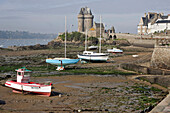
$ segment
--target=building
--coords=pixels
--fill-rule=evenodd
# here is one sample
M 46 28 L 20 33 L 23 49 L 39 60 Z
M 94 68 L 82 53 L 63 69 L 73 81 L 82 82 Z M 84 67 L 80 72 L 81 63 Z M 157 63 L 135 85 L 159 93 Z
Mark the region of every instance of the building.
M 87 28 L 87 30 L 88 30 L 93 27 L 93 20 L 94 16 L 93 16 L 90 8 L 86 7 L 85 8 L 81 8 L 81 9 L 78 15 L 78 32 L 85 32 Z
M 87 29 L 87 35 L 90 37 L 100 37 L 100 23 L 98 23 L 94 22 L 94 15 L 92 15 L 91 9 L 87 7 L 83 8 L 85 7 L 81 8 L 79 13 L 77 17 L 78 17 L 78 32 L 84 33 L 85 35 Z M 101 36 L 107 38 L 109 38 L 110 35 L 114 35 L 112 34 L 109 35 L 107 31 L 106 33 L 105 27 L 103 23 L 101 23 Z M 115 34 L 115 29 L 114 32 Z
M 88 36 L 91 37 L 100 37 L 100 23 L 95 23 L 94 21 L 94 24 L 92 28 L 88 30 Z M 105 28 L 102 22 L 101 25 L 101 36 L 103 37 L 107 37 L 106 33 L 105 32 Z
M 150 12 L 147 14 L 145 13 L 144 17 L 141 17 L 138 27 L 138 34 L 142 35 L 147 34 L 152 34 L 158 32 L 163 32 L 168 33 L 166 32 L 170 30 L 170 13 L 169 15 L 165 15 L 162 13 L 158 13 Z
M 115 31 L 114 27 L 112 25 L 111 29 L 108 29 L 107 32 L 110 40 L 111 39 L 115 39 L 116 38 Z

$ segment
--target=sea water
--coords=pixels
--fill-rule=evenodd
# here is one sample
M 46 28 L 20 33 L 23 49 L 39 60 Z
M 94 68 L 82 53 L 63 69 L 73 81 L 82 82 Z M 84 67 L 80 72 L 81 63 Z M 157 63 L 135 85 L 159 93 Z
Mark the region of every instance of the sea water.
M 8 48 L 8 46 L 23 46 L 34 45 L 39 44 L 43 45 L 48 44 L 48 42 L 52 41 L 54 39 L 0 39 L 0 47 L 4 48 Z

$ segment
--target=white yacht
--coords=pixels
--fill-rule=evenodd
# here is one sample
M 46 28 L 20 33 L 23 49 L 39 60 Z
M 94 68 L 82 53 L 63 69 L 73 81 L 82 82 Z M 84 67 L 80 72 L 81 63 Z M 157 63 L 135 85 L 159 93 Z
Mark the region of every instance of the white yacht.
M 92 51 L 86 51 L 87 45 L 87 29 L 86 31 L 85 46 L 85 52 L 84 50 L 83 54 L 79 54 L 77 55 L 79 59 L 92 62 L 106 62 L 108 60 L 109 56 L 108 54 L 102 53 L 101 52 L 101 15 L 100 17 L 100 40 L 99 53 L 96 53 Z

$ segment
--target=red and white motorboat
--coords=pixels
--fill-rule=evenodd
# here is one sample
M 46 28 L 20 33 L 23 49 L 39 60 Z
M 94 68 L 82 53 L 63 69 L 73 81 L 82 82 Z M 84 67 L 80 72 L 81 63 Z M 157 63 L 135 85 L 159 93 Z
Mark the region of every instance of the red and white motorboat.
M 17 72 L 17 80 L 10 80 L 6 81 L 5 86 L 9 87 L 13 89 L 13 92 L 20 93 L 28 92 L 32 93 L 46 96 L 50 96 L 51 94 L 51 89 L 52 83 L 46 83 L 42 84 L 33 82 L 29 82 L 31 71 L 32 70 L 29 70 L 24 67 L 16 70 Z

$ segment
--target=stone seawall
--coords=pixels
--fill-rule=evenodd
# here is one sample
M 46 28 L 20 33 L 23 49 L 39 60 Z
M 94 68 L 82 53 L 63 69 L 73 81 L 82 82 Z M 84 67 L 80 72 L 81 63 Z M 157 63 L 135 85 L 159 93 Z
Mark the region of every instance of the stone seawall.
M 123 63 L 125 64 L 121 64 L 121 68 L 133 71 L 144 74 L 159 75 L 170 75 L 170 70 L 158 69 L 147 67 L 134 64 L 129 64 Z
M 135 46 L 143 47 L 150 48 L 154 48 L 154 46 L 156 42 L 155 38 L 156 39 L 161 39 L 165 38 L 166 39 L 170 39 L 170 36 L 158 36 L 144 35 L 140 36 L 142 35 L 130 34 L 120 33 L 116 33 L 117 38 L 120 39 L 127 39 L 130 43 L 131 44 Z
M 151 62 L 151 67 L 157 68 L 170 69 L 170 46 L 156 46 L 153 52 Z

